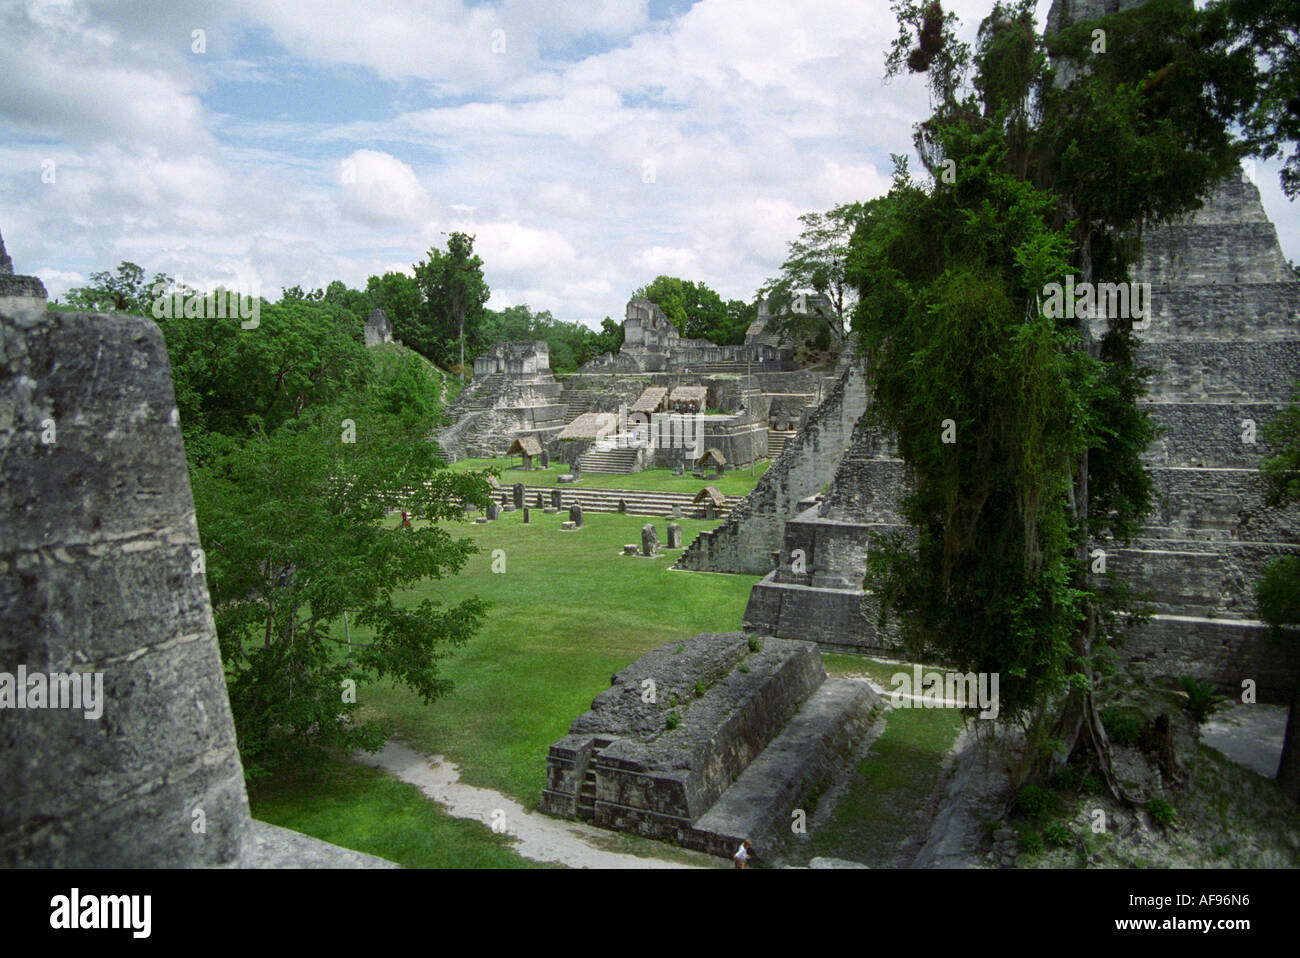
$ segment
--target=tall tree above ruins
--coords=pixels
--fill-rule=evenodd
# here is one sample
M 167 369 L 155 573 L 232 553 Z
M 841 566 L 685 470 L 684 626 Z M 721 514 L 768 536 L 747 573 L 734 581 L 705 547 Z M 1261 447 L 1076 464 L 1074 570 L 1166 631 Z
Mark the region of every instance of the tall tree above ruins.
M 848 324 L 856 298 L 856 289 L 848 274 L 848 255 L 852 234 L 863 214 L 863 204 L 855 202 L 840 205 L 827 212 L 811 212 L 798 217 L 803 228 L 799 236 L 791 242 L 779 277 L 769 280 L 759 294 L 767 298 L 770 315 L 766 329 L 792 344 L 809 340 L 827 339 L 830 350 L 837 352 L 842 348 L 848 331 Z M 803 311 L 796 306 L 796 297 L 810 291 L 819 294 L 821 300 L 806 300 L 813 305 Z
M 1057 4 L 1046 39 L 1037 34 L 1032 0 L 994 4 L 972 52 L 955 39 L 956 20 L 936 2 L 894 0 L 902 34 L 888 59 L 890 73 L 925 72 L 934 99 L 932 116 L 916 128 L 916 146 L 932 181 L 913 182 L 901 157 L 889 196 L 872 204 L 854 237 L 853 268 L 863 298 L 855 318 L 873 365 L 873 413 L 895 436 L 916 483 L 904 511 L 918 532 L 915 544 L 898 539 L 873 553 L 868 585 L 901 620 L 908 637 L 971 671 L 1001 673 L 1002 716 L 1023 721 L 1030 733 L 1024 776 L 1041 774 L 1090 745 L 1116 796 L 1136 801 L 1110 773 L 1108 745 L 1095 703 L 1108 649 L 1133 606 L 1120 582 L 1101 575 L 1094 549 L 1135 533 L 1153 493 L 1140 459 L 1153 428 L 1135 403 L 1143 388 L 1130 315 L 1111 316 L 1099 341 L 1085 320 L 1049 318 L 1040 307 L 1045 285 L 1073 274 L 1084 282 L 1126 282 L 1142 225 L 1193 209 L 1213 184 L 1234 170 L 1247 147 L 1229 132 L 1233 118 L 1251 107 L 1256 67 L 1252 56 L 1183 0 L 1159 0 L 1090 22 L 1074 22 L 1071 4 Z
M 490 291 L 483 275 L 483 261 L 473 251 L 474 236 L 454 231 L 448 238 L 446 251 L 431 246 L 427 258 L 414 266 L 415 278 L 423 297 L 420 321 L 436 342 L 443 344 L 438 351 L 449 354 L 436 357 L 435 362 L 450 367 L 454 356 L 457 375 L 466 376 L 465 357 L 468 338 L 471 354 L 475 347 L 475 335 L 481 325 Z M 454 354 L 446 348 L 447 343 L 456 345 Z

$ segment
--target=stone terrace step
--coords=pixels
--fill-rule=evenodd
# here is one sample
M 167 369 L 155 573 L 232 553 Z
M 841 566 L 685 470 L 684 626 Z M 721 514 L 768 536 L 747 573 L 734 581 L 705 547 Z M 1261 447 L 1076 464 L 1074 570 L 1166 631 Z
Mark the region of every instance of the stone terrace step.
M 672 517 L 674 505 L 680 505 L 683 517 L 704 518 L 703 504 L 697 505 L 692 502 L 693 496 L 687 493 L 681 493 L 609 489 L 585 489 L 569 486 L 561 487 L 563 507 L 578 504 L 586 512 L 617 513 L 620 498 L 625 500 L 628 514 L 652 516 Z M 555 487 L 545 486 L 525 486 L 525 505 L 535 505 L 538 492 L 542 494 L 544 504 L 550 506 L 551 493 Z M 728 512 L 742 501 L 743 497 L 728 496 L 722 513 Z
M 838 763 L 851 758 L 855 743 L 861 740 L 873 720 L 880 698 L 866 681 L 828 678 L 805 702 L 784 729 L 763 750 L 709 810 L 693 824 L 701 850 L 730 857 L 746 837 L 752 839 L 760 855 L 784 836 L 792 821 L 791 813 L 815 785 L 830 775 Z

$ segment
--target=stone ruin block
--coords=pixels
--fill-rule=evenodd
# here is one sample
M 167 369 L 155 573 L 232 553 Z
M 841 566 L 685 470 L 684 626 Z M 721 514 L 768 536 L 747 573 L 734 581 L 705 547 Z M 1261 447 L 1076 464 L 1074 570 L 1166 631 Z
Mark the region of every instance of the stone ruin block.
M 648 523 L 643 526 L 641 531 L 642 539 L 642 554 L 646 557 L 653 557 L 659 555 L 659 542 L 656 529 L 653 524 Z
M 525 491 L 525 487 L 523 483 L 515 483 L 512 489 L 513 505 L 517 508 L 522 508 L 524 505 Z
M 576 524 L 573 521 L 570 520 L 566 521 L 562 521 L 561 526 L 561 530 L 573 530 L 577 528 Z
M 753 838 L 761 856 L 787 833 L 791 812 L 815 785 L 839 769 L 872 720 L 879 700 L 866 682 L 828 679 L 814 644 L 763 637 L 754 652 L 745 633 L 704 634 L 663 645 L 614 675 L 610 686 L 548 751 L 546 784 L 538 808 L 546 812 L 729 857 L 743 837 Z
M 494 502 L 488 505 L 486 513 L 486 519 L 490 521 L 494 521 L 498 519 L 500 515 L 500 507 Z
M 563 508 L 562 496 L 562 492 L 557 489 L 551 491 L 551 506 L 557 510 Z
M 680 524 L 676 523 L 667 523 L 667 548 L 674 549 L 678 549 L 682 547 L 682 532 Z
M 623 549 L 624 555 L 634 556 L 638 554 L 638 546 L 634 543 L 632 544 L 624 544 Z
M 523 521 L 526 525 L 531 522 L 531 513 L 529 507 L 523 507 Z
M 583 515 L 582 506 L 575 504 L 569 507 L 569 517 L 575 528 L 583 528 Z
M 627 504 L 624 498 L 620 498 L 618 504 L 618 510 L 617 510 L 619 514 L 627 514 Z

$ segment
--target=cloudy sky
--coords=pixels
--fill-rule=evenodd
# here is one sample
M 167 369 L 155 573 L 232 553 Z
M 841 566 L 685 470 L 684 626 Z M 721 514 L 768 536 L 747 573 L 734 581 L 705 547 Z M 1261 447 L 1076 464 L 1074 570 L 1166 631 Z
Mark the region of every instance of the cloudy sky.
M 619 317 L 632 290 L 663 273 L 704 281 L 728 298 L 747 298 L 778 270 L 801 213 L 878 195 L 887 189 L 891 153 L 910 152 L 911 125 L 928 112 L 927 95 L 916 77 L 882 83 L 884 52 L 896 30 L 886 0 L 809 0 L 797 4 L 745 0 L 568 0 L 562 3 L 447 0 L 223 0 L 0 2 L 0 228 L 19 272 L 38 274 L 53 297 L 125 259 L 201 286 L 219 281 L 276 298 L 281 286 L 319 287 L 336 278 L 361 287 L 369 274 L 409 268 L 452 230 L 474 233 L 496 308 L 522 302 L 572 321 Z M 1279 193 L 1275 166 L 1260 165 L 1256 177 L 1289 259 L 1300 260 L 1300 212 Z M 972 33 L 990 0 L 953 2 Z

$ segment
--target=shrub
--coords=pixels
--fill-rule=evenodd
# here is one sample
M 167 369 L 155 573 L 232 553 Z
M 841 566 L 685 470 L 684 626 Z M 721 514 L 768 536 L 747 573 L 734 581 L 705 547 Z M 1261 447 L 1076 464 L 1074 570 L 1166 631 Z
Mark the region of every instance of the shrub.
M 1066 766 L 1052 775 L 1049 784 L 1053 789 L 1066 792 L 1075 791 L 1080 787 L 1083 776 L 1078 768 L 1071 766 Z
M 748 640 L 748 646 L 751 653 L 756 653 L 762 651 L 762 641 L 756 636 L 750 636 Z
M 1188 696 L 1185 706 L 1192 715 L 1198 724 L 1202 723 L 1220 706 L 1222 702 L 1214 686 L 1207 682 L 1201 682 L 1189 676 L 1183 676 L 1178 679 L 1178 684 Z
M 1043 849 L 1043 839 L 1039 833 L 1031 831 L 1027 831 L 1020 834 L 1020 845 L 1022 850 L 1029 854 L 1039 854 Z
M 670 711 L 665 718 L 665 728 L 670 731 L 676 729 L 680 723 L 680 717 L 678 713 L 674 711 Z
M 1063 847 L 1073 844 L 1073 835 L 1068 826 L 1060 822 L 1050 822 L 1043 828 L 1043 837 L 1049 843 L 1059 847 Z
M 1030 817 L 1039 817 L 1048 810 L 1049 800 L 1047 793 L 1040 787 L 1035 785 L 1027 785 L 1020 790 L 1016 798 L 1016 806 L 1024 814 Z
M 1176 819 L 1176 811 L 1171 803 L 1163 799 L 1153 798 L 1147 803 L 1147 809 L 1156 823 L 1163 826 L 1171 825 Z
M 693 689 L 695 697 L 699 698 L 703 696 L 707 689 L 703 682 L 697 681 L 694 685 Z
M 1103 795 L 1107 792 L 1107 787 L 1105 782 L 1101 775 L 1094 773 L 1089 773 L 1083 777 L 1083 789 L 1089 794 L 1098 796 Z
M 1116 744 L 1124 746 L 1135 745 L 1139 741 L 1143 722 L 1140 716 L 1131 710 L 1118 708 L 1109 708 L 1100 711 L 1100 718 L 1109 738 Z

